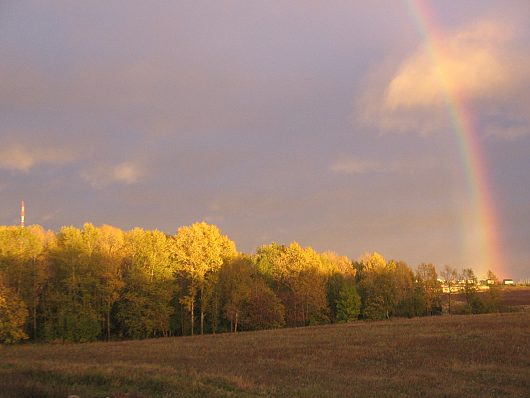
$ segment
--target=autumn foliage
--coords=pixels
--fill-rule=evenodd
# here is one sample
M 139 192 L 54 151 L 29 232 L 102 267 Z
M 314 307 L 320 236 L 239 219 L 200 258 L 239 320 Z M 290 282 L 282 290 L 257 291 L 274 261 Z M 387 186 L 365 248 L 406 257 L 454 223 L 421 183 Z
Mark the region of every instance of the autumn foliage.
M 40 341 L 67 341 L 80 342 L 117 339 L 138 339 L 161 336 L 186 335 L 290 327 L 353 321 L 360 319 L 382 319 L 394 316 L 415 316 L 439 314 L 441 310 L 441 288 L 434 265 L 422 264 L 415 273 L 406 263 L 386 259 L 378 253 L 365 254 L 355 262 L 344 256 L 329 252 L 320 253 L 294 242 L 288 245 L 272 243 L 259 247 L 253 255 L 238 252 L 234 243 L 215 226 L 203 222 L 179 228 L 173 237 L 160 231 L 137 228 L 127 231 L 107 225 L 97 227 L 88 223 L 81 229 L 70 226 L 64 227 L 57 233 L 35 226 L 25 228 L 6 226 L 0 227 L 0 342 L 11 343 L 27 338 Z M 471 306 L 474 299 L 470 289 L 468 298 Z

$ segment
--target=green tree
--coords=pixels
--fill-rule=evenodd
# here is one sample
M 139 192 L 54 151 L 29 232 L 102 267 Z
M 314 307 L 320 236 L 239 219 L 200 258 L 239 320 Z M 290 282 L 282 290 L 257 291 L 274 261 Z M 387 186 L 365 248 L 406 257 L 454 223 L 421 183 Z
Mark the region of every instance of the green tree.
M 100 284 L 97 266 L 99 259 L 95 252 L 95 247 L 97 232 L 95 227 L 91 224 L 85 224 L 82 230 L 72 227 L 62 227 L 57 237 L 57 243 L 50 252 L 50 278 L 43 292 L 44 305 L 44 334 L 46 338 L 51 339 L 59 338 L 71 341 L 91 341 L 96 339 L 100 336 L 102 328 L 102 320 L 99 301 L 100 293 Z
M 375 252 L 372 254 L 366 254 L 361 257 L 357 263 L 359 268 L 362 270 L 359 275 L 359 289 L 362 301 L 362 313 L 365 318 L 370 319 L 380 319 L 389 318 L 392 311 L 396 303 L 397 297 L 396 285 L 394 277 L 395 263 L 391 262 L 387 263 L 382 255 Z
M 0 279 L 0 344 L 8 344 L 15 343 L 28 337 L 24 331 L 24 328 L 28 314 L 26 306 L 15 291 L 15 290 L 5 286 L 1 278 Z
M 140 228 L 135 228 L 125 234 L 124 241 L 125 256 L 123 270 L 123 280 L 124 284 L 117 307 L 117 317 L 122 333 L 129 337 L 138 338 L 153 337 L 159 335 L 168 336 L 170 332 L 170 320 L 174 310 L 172 302 L 177 290 L 175 278 L 176 267 L 171 258 L 170 248 L 172 240 L 160 231 L 146 231 Z
M 485 312 L 496 312 L 499 310 L 500 292 L 501 287 L 498 285 L 491 285 L 488 290 L 484 295 L 483 304 L 484 302 Z
M 340 297 L 340 293 L 346 283 L 346 277 L 342 273 L 338 272 L 334 272 L 329 276 L 327 283 L 327 296 L 328 304 L 330 312 L 330 318 L 332 322 L 337 322 L 337 303 Z
M 474 272 L 471 268 L 463 269 L 461 276 L 464 282 L 464 293 L 468 310 L 471 313 L 477 314 L 480 313 L 485 313 L 489 311 L 488 306 L 479 294 L 478 289 L 477 279 Z
M 339 298 L 341 290 L 346 286 L 354 285 L 357 271 L 354 267 L 351 260 L 344 256 L 340 256 L 332 252 L 325 252 L 320 255 L 322 261 L 323 267 L 327 272 L 328 276 L 327 283 L 327 299 L 330 317 L 330 321 L 334 322 L 338 321 L 337 316 L 337 302 Z
M 361 299 L 355 287 L 356 286 L 352 284 L 348 285 L 346 284 L 339 290 L 339 297 L 336 303 L 337 313 L 336 317 L 339 322 L 350 322 L 358 319 L 360 312 L 361 303 Z

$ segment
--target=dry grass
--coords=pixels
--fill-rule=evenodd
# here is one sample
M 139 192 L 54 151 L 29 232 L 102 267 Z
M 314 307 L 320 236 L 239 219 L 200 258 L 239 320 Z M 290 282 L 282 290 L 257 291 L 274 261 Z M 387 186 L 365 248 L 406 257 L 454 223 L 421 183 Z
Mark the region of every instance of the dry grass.
M 500 314 L 405 319 L 247 333 L 173 338 L 151 340 L 73 345 L 25 345 L 0 348 L 0 397 L 64 397 L 74 393 L 83 397 L 127 397 L 220 396 L 339 397 L 350 396 L 383 397 L 416 396 L 504 396 L 527 397 L 530 389 L 530 312 Z
M 524 286 L 508 286 L 501 289 L 500 302 L 501 306 L 505 307 L 510 306 L 514 307 L 521 306 L 525 306 L 525 307 L 530 305 L 530 287 Z

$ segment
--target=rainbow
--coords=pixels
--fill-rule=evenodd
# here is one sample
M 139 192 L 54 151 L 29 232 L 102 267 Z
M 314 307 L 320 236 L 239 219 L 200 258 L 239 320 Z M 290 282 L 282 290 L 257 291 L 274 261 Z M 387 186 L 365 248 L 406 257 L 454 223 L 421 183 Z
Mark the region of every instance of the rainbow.
M 413 19 L 435 69 L 448 114 L 458 145 L 460 157 L 464 166 L 465 176 L 469 192 L 470 203 L 469 210 L 470 222 L 464 232 L 465 254 L 467 264 L 460 264 L 464 267 L 473 267 L 476 272 L 484 273 L 489 269 L 505 274 L 502 252 L 499 237 L 500 227 L 488 179 L 486 162 L 482 153 L 473 116 L 462 95 L 451 81 L 451 77 L 444 68 L 443 60 L 445 55 L 444 36 L 439 28 L 426 0 L 405 0 L 409 11 Z

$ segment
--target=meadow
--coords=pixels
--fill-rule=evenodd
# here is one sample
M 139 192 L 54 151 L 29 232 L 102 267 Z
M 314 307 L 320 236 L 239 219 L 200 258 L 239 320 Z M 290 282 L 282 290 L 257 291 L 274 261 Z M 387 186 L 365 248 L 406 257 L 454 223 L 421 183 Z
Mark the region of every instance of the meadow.
M 0 397 L 66 397 L 71 393 L 82 397 L 191 397 L 208 396 L 231 397 L 266 396 L 289 397 L 340 397 L 349 396 L 372 397 L 423 396 L 457 397 L 464 396 L 493 396 L 527 397 L 530 390 L 530 311 L 495 314 L 429 317 L 369 322 L 360 321 L 345 324 L 203 336 L 164 338 L 135 341 L 77 344 L 25 344 L 13 346 L 0 346 Z

